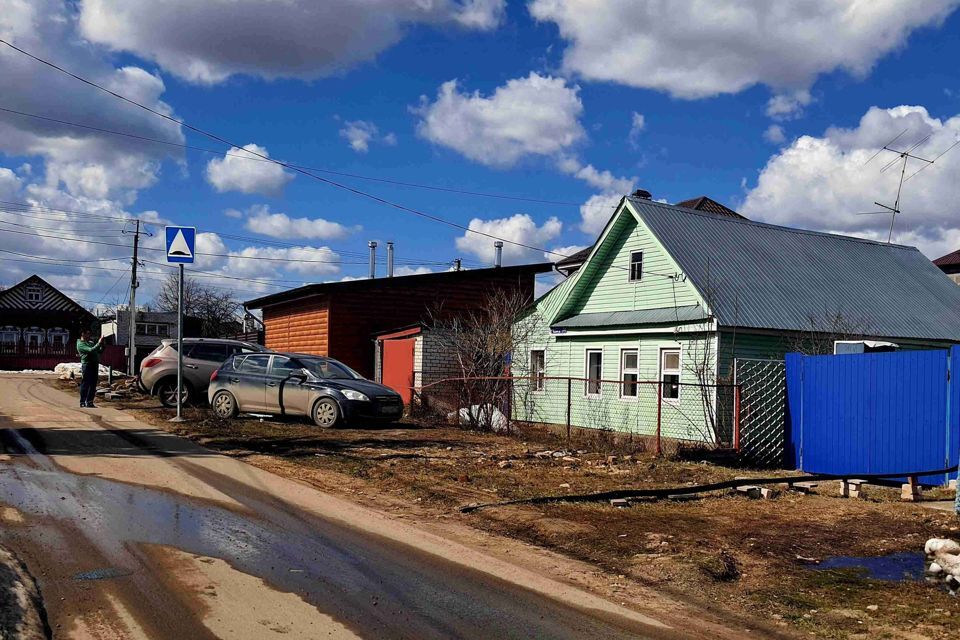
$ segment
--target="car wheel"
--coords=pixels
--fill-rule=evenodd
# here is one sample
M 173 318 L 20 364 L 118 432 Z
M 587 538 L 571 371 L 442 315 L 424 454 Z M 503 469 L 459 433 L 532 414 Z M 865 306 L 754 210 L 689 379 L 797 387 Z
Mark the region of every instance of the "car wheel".
M 238 408 L 236 400 L 232 394 L 226 391 L 218 391 L 214 396 L 212 400 L 212 409 L 214 414 L 221 419 L 230 419 L 235 417 L 238 412 Z
M 169 408 L 177 406 L 176 378 L 169 378 L 158 383 L 155 392 L 162 405 Z M 184 405 L 188 404 L 191 398 L 190 386 L 184 382 L 182 389 L 182 401 Z
M 338 405 L 333 399 L 327 398 L 321 398 L 314 406 L 312 416 L 315 423 L 318 427 L 325 428 L 332 428 L 340 421 L 340 413 Z

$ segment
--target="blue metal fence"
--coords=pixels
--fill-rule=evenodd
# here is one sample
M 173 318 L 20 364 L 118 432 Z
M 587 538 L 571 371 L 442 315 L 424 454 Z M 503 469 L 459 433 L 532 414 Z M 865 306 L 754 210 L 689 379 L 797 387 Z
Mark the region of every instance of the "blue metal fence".
M 943 350 L 818 356 L 786 355 L 787 389 L 787 464 L 807 472 L 837 474 L 876 474 L 939 469 L 956 464 L 960 445 L 960 383 L 951 379 L 960 374 L 960 348 L 954 347 L 949 351 Z M 948 478 L 941 476 L 919 479 L 926 483 L 946 482 Z

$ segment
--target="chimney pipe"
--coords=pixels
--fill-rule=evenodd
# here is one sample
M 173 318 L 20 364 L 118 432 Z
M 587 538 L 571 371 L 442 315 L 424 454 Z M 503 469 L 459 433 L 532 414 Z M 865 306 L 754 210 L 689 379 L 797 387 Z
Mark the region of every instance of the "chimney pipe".
M 376 276 L 376 253 L 377 241 L 369 241 L 368 246 L 370 250 L 369 253 L 369 278 L 373 280 Z
M 458 258 L 454 260 L 454 270 L 458 272 L 461 271 L 462 266 L 462 262 L 460 258 Z
M 394 275 L 394 243 L 391 241 L 387 241 L 387 277 L 392 278 Z
M 496 253 L 495 262 L 495 267 L 500 268 L 502 265 L 502 250 L 504 243 L 498 239 L 494 244 Z

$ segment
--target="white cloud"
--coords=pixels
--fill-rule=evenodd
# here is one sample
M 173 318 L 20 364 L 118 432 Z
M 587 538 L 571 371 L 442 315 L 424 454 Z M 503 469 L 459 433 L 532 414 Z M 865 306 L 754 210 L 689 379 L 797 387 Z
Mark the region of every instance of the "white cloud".
M 282 239 L 298 238 L 307 239 L 333 239 L 342 238 L 352 233 L 361 230 L 359 226 L 348 227 L 336 222 L 332 222 L 321 218 L 292 218 L 283 213 L 271 213 L 268 205 L 254 205 L 247 210 L 245 227 L 249 230 L 259 234 Z
M 544 257 L 549 261 L 556 262 L 572 255 L 586 248 L 586 245 L 568 245 L 570 246 L 555 247 L 544 253 Z
M 506 0 L 431 0 L 423 2 L 404 0 L 323 0 L 284 0 L 280 3 L 257 0 L 166 0 L 84 0 L 79 7 L 79 24 L 84 38 L 115 50 L 132 52 L 193 83 L 216 84 L 238 73 L 270 79 L 285 77 L 312 79 L 333 75 L 372 59 L 402 38 L 407 27 L 425 23 L 442 29 L 452 24 L 468 29 L 490 30 L 500 25 Z
M 23 181 L 11 169 L 0 167 L 0 199 L 10 199 L 14 197 L 20 189 Z
M 390 146 L 395 146 L 398 140 L 393 132 L 380 136 L 378 127 L 372 122 L 361 120 L 355 121 L 346 121 L 339 132 L 340 136 L 347 140 L 351 148 L 358 153 L 366 153 L 369 149 L 371 143 L 378 141 Z
M 281 269 L 304 275 L 323 275 L 339 273 L 340 256 L 328 247 L 317 247 L 303 246 L 287 248 L 267 247 L 249 247 L 230 252 L 231 257 L 226 259 L 224 272 L 234 275 L 253 278 L 273 277 Z M 262 258 L 260 259 L 243 259 L 245 258 Z
M 218 192 L 235 191 L 250 194 L 279 195 L 287 183 L 293 179 L 294 175 L 284 170 L 282 166 L 264 160 L 255 154 L 270 157 L 265 147 L 250 143 L 241 149 L 234 147 L 221 158 L 210 159 L 206 169 L 207 180 Z
M 614 213 L 616 206 L 624 194 L 610 193 L 592 195 L 580 208 L 581 220 L 580 229 L 589 235 L 596 236 L 601 232 Z
M 582 180 L 592 187 L 602 190 L 607 193 L 613 193 L 624 195 L 632 191 L 637 177 L 618 177 L 608 170 L 600 171 L 591 164 L 583 165 L 578 159 L 571 157 L 561 157 L 558 161 L 558 167 L 562 172 Z
M 763 135 L 764 140 L 773 144 L 782 144 L 786 139 L 786 135 L 782 126 L 775 124 L 770 124 L 764 132 Z
M 761 83 L 780 93 L 808 90 L 818 75 L 841 69 L 861 78 L 868 74 L 878 59 L 904 45 L 910 33 L 920 27 L 938 25 L 958 6 L 958 0 L 929 0 L 924 2 L 821 0 L 770 0 L 749 3 L 730 0 L 673 0 L 668 4 L 659 0 L 609 0 L 600 11 L 593 0 L 533 0 L 528 7 L 535 20 L 554 22 L 569 45 L 564 53 L 563 68 L 589 80 L 606 81 L 667 92 L 676 97 L 691 99 L 738 92 Z
M 468 225 L 469 229 L 533 247 L 544 247 L 557 237 L 562 232 L 562 223 L 555 217 L 551 217 L 540 226 L 527 214 L 518 214 L 506 218 L 486 220 L 473 218 Z M 456 239 L 456 248 L 470 254 L 491 265 L 495 262 L 494 238 L 476 233 L 466 232 Z M 513 264 L 542 259 L 542 251 L 531 250 L 514 244 L 505 243 L 503 249 L 503 264 Z
M 628 135 L 628 139 L 631 145 L 636 148 L 638 144 L 639 137 L 646 126 L 646 120 L 644 115 L 634 111 L 632 114 L 631 127 Z
M 766 111 L 767 116 L 779 121 L 790 120 L 798 118 L 803 114 L 804 108 L 812 102 L 812 97 L 809 91 L 805 90 L 800 90 L 790 93 L 782 93 L 773 95 L 768 101 Z
M 419 275 L 434 273 L 434 270 L 429 267 L 423 266 L 417 267 L 401 266 L 396 268 L 394 272 L 396 276 Z
M 528 77 L 510 80 L 487 97 L 477 92 L 461 93 L 456 79 L 441 84 L 435 102 L 422 95 L 420 106 L 414 110 L 421 118 L 417 132 L 429 141 L 455 150 L 468 158 L 489 166 L 510 167 L 525 156 L 552 156 L 569 148 L 586 135 L 579 121 L 583 108 L 576 86 L 568 86 L 564 79 L 545 76 L 532 72 Z
M 224 216 L 235 219 L 241 219 L 244 217 L 244 213 L 236 209 L 230 209 L 224 210 Z
M 886 241 L 890 215 L 855 215 L 880 209 L 873 201 L 893 205 L 899 180 L 898 164 L 881 174 L 880 169 L 897 156 L 886 151 L 864 166 L 881 147 L 904 130 L 894 147 L 907 148 L 929 135 L 912 153 L 932 160 L 960 139 L 960 115 L 944 120 L 933 118 L 922 106 L 901 106 L 889 109 L 871 107 L 854 128 L 830 128 L 820 137 L 802 135 L 770 158 L 760 174 L 756 186 L 748 191 L 740 211 L 751 219 L 811 229 L 854 234 Z M 902 214 L 897 217 L 893 241 L 914 244 L 933 259 L 955 247 L 960 236 L 960 218 L 949 204 L 954 201 L 957 178 L 960 174 L 960 151 L 959 147 L 904 183 L 901 201 Z M 924 165 L 914 160 L 907 167 L 907 177 Z

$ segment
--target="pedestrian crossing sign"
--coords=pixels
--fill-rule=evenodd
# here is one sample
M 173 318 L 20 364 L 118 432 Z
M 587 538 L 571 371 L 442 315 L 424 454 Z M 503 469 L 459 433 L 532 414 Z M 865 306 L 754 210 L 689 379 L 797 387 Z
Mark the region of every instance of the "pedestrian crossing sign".
M 183 263 L 190 264 L 194 262 L 195 250 L 196 227 L 172 226 L 166 226 L 165 228 L 167 263 Z

